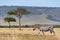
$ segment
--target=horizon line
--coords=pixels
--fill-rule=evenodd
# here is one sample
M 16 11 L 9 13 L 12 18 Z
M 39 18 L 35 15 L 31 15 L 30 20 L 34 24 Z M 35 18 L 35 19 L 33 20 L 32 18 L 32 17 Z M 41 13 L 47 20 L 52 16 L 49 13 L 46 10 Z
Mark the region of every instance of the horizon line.
M 58 7 L 54 6 L 55 7 L 51 6 L 26 6 L 14 5 L 0 5 L 1 6 L 15 6 L 26 7 L 47 7 L 56 8 L 60 8 L 58 5 Z

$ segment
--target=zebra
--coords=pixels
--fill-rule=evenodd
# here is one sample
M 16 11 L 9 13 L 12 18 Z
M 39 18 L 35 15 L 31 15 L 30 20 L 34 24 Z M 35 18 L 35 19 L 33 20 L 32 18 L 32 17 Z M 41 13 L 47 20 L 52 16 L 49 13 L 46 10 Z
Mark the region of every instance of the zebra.
M 44 32 L 50 31 L 51 35 L 53 33 L 55 36 L 55 32 L 53 28 L 53 25 L 45 25 L 35 24 L 33 28 L 33 32 L 36 28 L 40 30 L 38 31 L 41 31 L 43 34 L 44 36 Z

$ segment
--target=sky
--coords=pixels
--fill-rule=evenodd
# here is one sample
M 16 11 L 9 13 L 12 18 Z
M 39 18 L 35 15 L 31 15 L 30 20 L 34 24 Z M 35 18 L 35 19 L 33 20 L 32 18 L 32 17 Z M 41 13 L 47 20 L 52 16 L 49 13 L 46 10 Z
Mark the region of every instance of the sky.
M 17 6 L 15 5 L 20 6 L 36 6 L 39 7 L 37 6 L 42 7 L 40 6 L 45 7 L 60 7 L 60 0 L 0 0 L 0 5 L 4 5 L 11 6 Z
M 0 0 L 0 6 L 32 6 L 32 7 L 60 7 L 60 0 Z M 41 24 L 60 24 L 60 22 L 56 21 L 55 19 L 58 19 L 60 21 L 60 18 L 59 18 L 60 16 L 59 13 L 57 13 L 55 12 L 56 14 L 54 14 L 54 10 L 52 10 L 53 11 L 53 15 L 52 14 L 51 15 L 49 14 L 49 16 L 47 14 L 48 18 L 46 18 L 46 14 L 42 14 L 42 15 L 33 15 L 29 17 L 23 16 L 21 20 L 21 24 L 26 25 L 28 24 L 28 25 L 39 24 L 41 23 Z M 8 25 L 8 23 L 7 22 L 4 22 L 4 18 L 2 16 L 0 16 L 0 20 L 1 22 L 0 22 L 0 25 Z M 13 25 L 18 25 L 18 18 L 16 18 L 17 19 L 17 22 L 12 22 L 11 25 L 13 24 Z M 49 17 L 52 16 L 53 18 L 56 18 L 53 20 Z M 36 11 L 39 12 L 40 9 Z M 58 9 L 57 9 L 57 12 L 60 12 L 60 11 L 58 11 Z M 3 11 L 2 13 L 4 13 Z M 54 15 L 56 15 L 56 17 Z M 60 10 L 60 9 L 59 9 Z M 1 15 L 1 14 L 0 15 Z M 51 20 L 50 20 L 51 19 Z M 55 21 L 54 20 L 55 20 Z

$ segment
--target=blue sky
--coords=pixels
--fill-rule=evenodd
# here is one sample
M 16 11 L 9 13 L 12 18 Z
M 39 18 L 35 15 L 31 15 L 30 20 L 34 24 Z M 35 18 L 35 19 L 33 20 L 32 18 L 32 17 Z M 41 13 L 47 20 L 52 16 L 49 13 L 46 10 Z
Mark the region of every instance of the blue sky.
M 14 6 L 12 5 L 24 6 L 37 6 L 41 7 L 39 6 L 48 7 L 60 7 L 60 0 L 0 0 L 0 5 L 7 5 L 12 6 L 10 5 Z

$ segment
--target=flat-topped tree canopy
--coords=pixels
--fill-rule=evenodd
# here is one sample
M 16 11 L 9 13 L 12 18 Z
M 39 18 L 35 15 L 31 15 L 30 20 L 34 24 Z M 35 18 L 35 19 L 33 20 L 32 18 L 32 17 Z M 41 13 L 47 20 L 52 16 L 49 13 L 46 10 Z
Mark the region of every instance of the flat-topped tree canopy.
M 31 13 L 25 8 L 18 8 L 15 10 L 19 13 L 23 14 L 23 15 Z
M 17 13 L 17 11 L 15 10 L 9 10 L 7 13 L 10 15 L 16 15 Z
M 25 8 L 18 8 L 15 10 L 9 10 L 7 13 L 10 15 L 17 15 L 22 14 L 20 15 L 25 15 L 31 13 Z
M 4 21 L 9 22 L 16 22 L 16 19 L 11 17 L 6 17 L 5 19 L 4 17 Z

